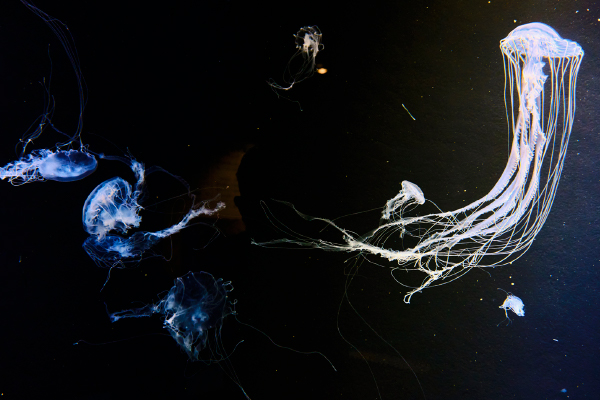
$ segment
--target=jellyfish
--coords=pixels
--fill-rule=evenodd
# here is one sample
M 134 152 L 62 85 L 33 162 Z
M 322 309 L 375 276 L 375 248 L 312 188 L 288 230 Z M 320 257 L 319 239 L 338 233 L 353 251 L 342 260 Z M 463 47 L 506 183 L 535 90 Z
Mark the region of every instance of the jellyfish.
M 45 108 L 43 112 L 19 141 L 18 147 L 22 147 L 18 159 L 8 163 L 0 169 L 0 179 L 5 180 L 16 186 L 32 182 L 50 180 L 65 182 L 80 180 L 88 176 L 97 169 L 97 161 L 94 155 L 88 151 L 88 147 L 82 143 L 80 136 L 83 128 L 83 116 L 85 105 L 85 88 L 76 49 L 73 38 L 68 29 L 62 22 L 52 17 L 25 0 L 20 0 L 24 5 L 46 23 L 57 37 L 66 52 L 75 73 L 79 95 L 79 119 L 75 133 L 68 134 L 59 130 L 52 122 L 55 106 L 54 99 L 44 81 L 44 85 L 46 100 Z M 48 126 L 66 139 L 55 144 L 55 149 L 44 149 L 34 150 L 28 153 L 27 148 L 45 131 Z
M 318 52 L 323 50 L 322 38 L 322 34 L 317 26 L 304 26 L 294 35 L 297 52 L 290 59 L 285 69 L 283 78 L 285 83 L 284 85 L 279 85 L 272 79 L 267 82 L 273 90 L 289 90 L 296 84 L 310 77 L 314 74 L 316 65 L 315 60 Z M 302 58 L 300 65 L 296 65 L 300 55 Z
M 28 154 L 23 154 L 18 160 L 10 162 L 0 169 L 0 179 L 4 180 L 7 179 L 12 185 L 17 186 L 30 182 L 39 181 L 50 180 L 62 182 L 68 182 L 83 179 L 95 171 L 97 167 L 97 161 L 94 155 L 86 151 L 76 150 L 57 150 L 42 149 L 35 150 Z
M 140 261 L 144 253 L 149 250 L 159 241 L 176 233 L 185 228 L 191 220 L 201 215 L 214 215 L 226 206 L 223 202 L 218 201 L 214 207 L 209 206 L 219 197 L 195 204 L 195 196 L 191 194 L 187 183 L 175 175 L 169 174 L 182 182 L 185 186 L 193 202 L 192 206 L 180 222 L 168 228 L 155 232 L 139 231 L 128 237 L 119 235 L 126 235 L 130 229 L 139 227 L 142 219 L 139 213 L 142 207 L 139 203 L 144 191 L 146 175 L 158 171 L 168 172 L 159 167 L 154 167 L 147 172 L 143 164 L 133 159 L 102 155 L 103 158 L 120 160 L 129 164 L 136 177 L 135 191 L 127 181 L 119 177 L 112 178 L 100 184 L 90 193 L 83 207 L 82 220 L 84 228 L 90 235 L 84 242 L 83 247 L 86 252 L 98 266 L 111 268 L 118 266 L 123 266 L 127 263 Z M 118 234 L 109 234 L 114 231 Z
M 505 292 L 507 296 L 502 305 L 498 307 L 504 309 L 506 318 L 510 324 L 511 320 L 508 316 L 507 310 L 513 311 L 516 315 L 521 316 L 525 316 L 524 308 L 524 304 L 520 298 L 500 288 L 497 289 Z
M 411 297 L 426 288 L 450 282 L 476 267 L 493 267 L 512 263 L 530 247 L 549 214 L 562 172 L 575 112 L 576 79 L 584 52 L 576 42 L 561 38 L 555 30 L 543 23 L 530 23 L 518 27 L 499 43 L 505 66 L 507 116 L 512 142 L 507 164 L 498 181 L 485 196 L 460 209 L 418 216 L 406 216 L 403 212 L 408 206 L 423 204 L 425 199 L 417 185 L 404 181 L 400 193 L 386 203 L 380 225 L 366 235 L 360 236 L 339 226 L 331 220 L 306 216 L 298 212 L 305 219 L 323 221 L 341 232 L 344 241 L 340 243 L 310 238 L 292 231 L 275 218 L 270 219 L 277 227 L 291 237 L 256 244 L 266 246 L 288 243 L 334 251 L 357 252 L 362 255 L 380 256 L 392 262 L 391 275 L 397 282 L 410 288 L 403 300 L 410 304 Z M 416 241 L 416 245 L 402 249 L 389 248 L 386 244 L 398 231 L 401 237 L 408 232 Z M 415 271 L 423 274 L 423 279 L 417 287 L 403 284 L 399 271 Z
M 137 232 L 128 237 L 126 237 L 114 234 L 94 235 L 89 236 L 83 243 L 83 247 L 86 252 L 98 266 L 111 268 L 116 267 L 124 267 L 126 263 L 137 262 L 141 260 L 144 253 L 149 250 L 162 239 L 170 236 L 184 229 L 189 223 L 193 219 L 201 215 L 210 216 L 216 214 L 226 206 L 223 202 L 217 202 L 215 207 L 210 208 L 210 203 L 214 200 L 203 201 L 199 205 L 193 206 L 180 222 L 166 229 L 155 232 L 147 232 L 143 231 Z M 120 225 L 120 229 L 126 229 L 127 225 L 121 221 L 114 226 Z M 138 215 L 138 222 L 140 218 Z
M 233 313 L 232 304 L 227 295 L 233 288 L 230 282 L 225 282 L 221 279 L 215 279 L 210 273 L 202 272 L 190 272 L 176 279 L 173 286 L 163 299 L 154 304 L 149 304 L 143 307 L 119 311 L 108 314 L 112 323 L 124 318 L 148 317 L 154 314 L 160 314 L 163 318 L 163 327 L 168 330 L 182 350 L 184 350 L 191 361 L 202 360 L 200 354 L 212 340 L 215 344 L 219 344 L 223 320 L 226 316 Z
M 139 198 L 142 192 L 145 181 L 145 170 L 143 165 L 135 160 L 131 160 L 131 167 L 137 179 L 136 186 L 136 190 L 132 191 L 131 185 L 126 181 L 119 177 L 112 178 L 98 185 L 90 194 L 86 200 L 83 209 L 83 221 L 84 229 L 91 235 L 97 236 L 98 240 L 102 240 L 107 233 L 111 231 L 117 231 L 125 235 L 131 227 L 139 227 L 141 219 L 138 213 L 142 207 L 138 204 Z

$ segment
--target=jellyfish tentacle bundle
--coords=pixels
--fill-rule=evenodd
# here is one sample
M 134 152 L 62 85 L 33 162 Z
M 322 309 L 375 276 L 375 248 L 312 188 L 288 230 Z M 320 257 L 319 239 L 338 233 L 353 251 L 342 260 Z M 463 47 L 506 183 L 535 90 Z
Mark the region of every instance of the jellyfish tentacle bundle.
M 266 246 L 285 242 L 334 251 L 352 251 L 380 256 L 398 264 L 392 267 L 392 276 L 401 284 L 397 271 L 418 271 L 425 274 L 421 284 L 411 289 L 403 298 L 406 303 L 410 302 L 412 295 L 436 284 L 442 284 L 457 278 L 472 268 L 499 266 L 513 261 L 527 250 L 544 223 L 552 205 L 564 163 L 575 111 L 576 78 L 584 52 L 577 43 L 560 37 L 551 27 L 541 23 L 532 23 L 516 27 L 500 44 L 505 68 L 507 111 L 512 142 L 507 164 L 498 181 L 485 196 L 457 210 L 412 217 L 405 216 L 406 207 L 424 204 L 425 198 L 417 185 L 404 181 L 400 193 L 386 203 L 382 217 L 382 224 L 366 236 L 359 236 L 326 219 L 310 218 L 324 221 L 342 232 L 345 243 L 336 243 L 308 238 L 280 227 L 285 232 L 292 235 L 294 239 L 283 239 L 257 244 Z M 392 233 L 398 231 L 402 235 L 409 230 L 418 242 L 413 247 L 397 250 L 386 247 L 386 242 Z

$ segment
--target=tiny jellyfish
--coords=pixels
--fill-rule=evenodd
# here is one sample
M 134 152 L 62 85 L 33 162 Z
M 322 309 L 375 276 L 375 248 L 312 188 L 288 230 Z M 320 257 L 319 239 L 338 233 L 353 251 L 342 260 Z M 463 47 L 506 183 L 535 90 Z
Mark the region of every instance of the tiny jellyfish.
M 74 134 L 68 134 L 57 129 L 51 121 L 55 108 L 54 99 L 45 83 L 43 85 L 47 99 L 44 111 L 20 140 L 18 145 L 21 149 L 18 160 L 10 162 L 0 169 L 0 179 L 5 180 L 16 186 L 37 181 L 52 180 L 62 182 L 68 182 L 83 179 L 95 171 L 97 167 L 97 161 L 94 155 L 90 153 L 80 138 L 83 127 L 83 115 L 86 101 L 84 96 L 85 90 L 79 60 L 73 39 L 67 27 L 60 21 L 50 16 L 25 0 L 20 0 L 27 8 L 43 20 L 57 37 L 67 54 L 75 73 L 76 77 L 79 96 L 79 120 Z M 45 149 L 33 150 L 27 154 L 27 149 L 44 131 L 48 126 L 66 139 L 57 143 L 55 150 Z M 78 150 L 72 147 L 78 145 Z
M 168 330 L 182 350 L 184 350 L 191 361 L 203 360 L 199 354 L 211 343 L 219 346 L 223 321 L 226 316 L 233 313 L 232 304 L 228 297 L 228 293 L 233 289 L 231 282 L 225 282 L 221 279 L 215 279 L 209 272 L 190 272 L 176 279 L 173 286 L 163 299 L 154 304 L 149 304 L 143 307 L 119 311 L 108 314 L 112 323 L 124 318 L 131 318 L 148 317 L 154 314 L 160 314 L 163 318 L 163 327 Z
M 476 267 L 494 267 L 513 262 L 529 248 L 546 220 L 552 206 L 562 171 L 575 114 L 577 76 L 584 52 L 580 45 L 573 41 L 561 38 L 555 30 L 543 23 L 530 23 L 518 27 L 499 43 L 504 61 L 508 129 L 512 137 L 507 164 L 499 179 L 486 195 L 459 209 L 414 216 L 405 216 L 406 206 L 425 204 L 425 198 L 417 185 L 404 181 L 400 193 L 386 203 L 379 226 L 365 235 L 360 235 L 342 228 L 331 220 L 306 216 L 297 211 L 300 216 L 310 221 L 319 220 L 341 232 L 343 243 L 314 239 L 290 230 L 265 210 L 272 222 L 290 238 L 254 244 L 265 246 L 294 243 L 298 245 L 332 251 L 357 252 L 363 256 L 374 255 L 392 262 L 391 275 L 400 284 L 410 287 L 403 300 L 409 304 L 413 295 L 427 288 L 453 281 Z M 389 241 L 398 231 L 401 237 L 409 231 L 414 241 L 399 250 Z M 414 271 L 423 275 L 422 281 L 412 286 L 401 281 L 406 271 Z
M 316 65 L 315 60 L 318 53 L 323 50 L 322 38 L 322 34 L 317 26 L 304 26 L 294 35 L 297 52 L 290 59 L 285 69 L 283 79 L 285 83 L 283 85 L 279 85 L 272 79 L 268 81 L 269 86 L 275 90 L 290 90 L 295 84 L 313 76 L 316 69 Z M 322 75 L 328 71 L 324 68 L 320 68 Z
M 510 324 L 511 320 L 508 316 L 508 310 L 512 311 L 517 315 L 521 317 L 525 315 L 524 304 L 520 298 L 500 288 L 497 289 L 506 292 L 507 297 L 504 302 L 498 307 L 504 309 L 506 318 Z
M 84 242 L 83 247 L 86 252 L 98 266 L 112 268 L 117 266 L 124 267 L 125 263 L 136 262 L 140 261 L 144 253 L 149 250 L 159 241 L 176 233 L 185 228 L 193 218 L 203 215 L 208 216 L 216 214 L 225 207 L 224 203 L 219 201 L 211 208 L 211 204 L 219 197 L 196 204 L 194 196 L 190 194 L 193 204 L 180 222 L 168 228 L 154 232 L 139 231 L 128 237 L 119 235 L 126 235 L 130 229 L 139 227 L 142 219 L 138 212 L 143 208 L 138 202 L 143 195 L 146 176 L 150 173 L 157 170 L 167 172 L 161 168 L 155 168 L 146 172 L 143 164 L 133 159 L 128 160 L 117 157 L 109 157 L 103 156 L 103 158 L 120 160 L 129 164 L 137 179 L 134 190 L 128 182 L 119 177 L 112 178 L 100 184 L 90 193 L 83 207 L 82 220 L 84 228 L 90 235 Z M 189 186 L 180 178 L 170 174 L 185 184 L 189 195 Z M 118 234 L 109 234 L 114 231 Z

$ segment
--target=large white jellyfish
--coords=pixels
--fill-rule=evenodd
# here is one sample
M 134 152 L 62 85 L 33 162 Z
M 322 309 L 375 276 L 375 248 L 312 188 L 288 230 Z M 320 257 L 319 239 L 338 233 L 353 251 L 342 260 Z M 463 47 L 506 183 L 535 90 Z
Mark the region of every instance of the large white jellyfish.
M 575 111 L 576 78 L 584 52 L 577 43 L 560 37 L 551 27 L 541 23 L 530 23 L 516 28 L 500 43 L 505 69 L 507 108 L 512 144 L 506 167 L 495 186 L 482 198 L 457 210 L 407 218 L 404 212 L 406 207 L 424 203 L 423 193 L 415 184 L 405 181 L 399 194 L 386 203 L 382 216 L 382 224 L 367 235 L 359 236 L 338 226 L 332 221 L 318 218 L 341 231 L 345 242 L 341 244 L 301 236 L 279 224 L 279 228 L 293 237 L 259 244 L 291 243 L 335 251 L 352 251 L 380 256 L 398 264 L 392 267 L 392 276 L 401 284 L 396 271 L 418 271 L 424 274 L 424 280 L 405 295 L 404 302 L 409 303 L 413 294 L 436 284 L 442 284 L 459 277 L 474 267 L 493 267 L 512 262 L 527 250 L 544 223 L 552 205 L 564 163 Z M 385 246 L 392 233 L 413 236 L 417 241 L 415 246 L 398 251 Z

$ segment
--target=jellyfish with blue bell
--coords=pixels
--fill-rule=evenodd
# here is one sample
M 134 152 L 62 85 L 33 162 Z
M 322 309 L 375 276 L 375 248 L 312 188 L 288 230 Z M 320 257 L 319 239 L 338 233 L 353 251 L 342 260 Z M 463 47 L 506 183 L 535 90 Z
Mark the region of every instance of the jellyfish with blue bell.
M 332 220 L 307 216 L 297 211 L 298 215 L 310 221 L 320 221 L 338 230 L 343 238 L 339 242 L 314 239 L 290 230 L 265 207 L 265 211 L 271 221 L 288 237 L 254 244 L 265 246 L 294 243 L 298 245 L 332 251 L 355 252 L 361 255 L 381 257 L 391 262 L 390 274 L 398 283 L 409 288 L 403 302 L 410 303 L 412 296 L 428 288 L 455 280 L 474 268 L 495 267 L 514 262 L 529 248 L 546 220 L 554 200 L 563 168 L 573 124 L 576 105 L 576 81 L 584 50 L 575 42 L 561 37 L 554 29 L 542 23 L 530 23 L 518 27 L 499 43 L 504 62 L 508 130 L 512 138 L 506 166 L 498 181 L 485 196 L 459 209 L 412 216 L 407 213 L 427 201 L 423 193 L 416 184 L 404 180 L 401 191 L 384 205 L 380 225 L 366 234 L 360 235 L 343 228 Z M 411 235 L 415 244 L 399 249 L 391 247 L 392 237 Z M 407 284 L 403 281 L 405 272 L 422 274 L 415 284 Z
M 48 86 L 44 83 L 46 100 L 44 109 L 42 113 L 20 140 L 18 146 L 18 159 L 10 162 L 0 169 L 0 180 L 6 180 L 16 186 L 32 182 L 50 180 L 62 182 L 69 182 L 82 179 L 93 173 L 96 169 L 98 164 L 96 158 L 81 141 L 81 135 L 83 128 L 83 115 L 86 101 L 85 96 L 86 91 L 74 40 L 65 24 L 47 14 L 29 2 L 20 0 L 26 7 L 45 22 L 59 40 L 70 61 L 76 76 L 79 99 L 79 118 L 76 130 L 72 135 L 61 131 L 51 122 L 55 109 L 55 103 Z M 64 139 L 57 142 L 54 149 L 35 149 L 29 152 L 29 148 L 48 128 L 52 129 Z
M 294 85 L 313 76 L 316 69 L 316 58 L 318 53 L 324 49 L 322 41 L 322 34 L 318 26 L 304 26 L 294 35 L 295 39 L 296 51 L 289 61 L 284 72 L 283 77 L 284 85 L 277 84 L 273 79 L 268 80 L 268 84 L 274 91 L 279 90 L 287 91 L 291 89 Z
M 136 178 L 135 188 L 128 182 L 120 177 L 111 178 L 100 184 L 92 191 L 85 201 L 82 213 L 82 220 L 85 231 L 91 235 L 84 242 L 83 247 L 86 252 L 98 266 L 110 268 L 117 267 L 123 267 L 127 264 L 141 261 L 143 255 L 161 240 L 177 233 L 189 225 L 190 221 L 199 216 L 210 216 L 215 215 L 225 207 L 224 203 L 218 200 L 218 196 L 214 199 L 197 202 L 188 185 L 183 179 L 159 167 L 153 167 L 147 170 L 143 164 L 132 158 L 126 158 L 102 155 L 103 158 L 123 161 L 129 165 Z M 178 180 L 185 186 L 187 193 L 192 200 L 192 205 L 180 221 L 168 228 L 155 232 L 139 231 L 127 237 L 129 229 L 139 228 L 142 218 L 139 214 L 143 208 L 140 203 L 144 195 L 147 175 L 157 171 L 164 172 Z

